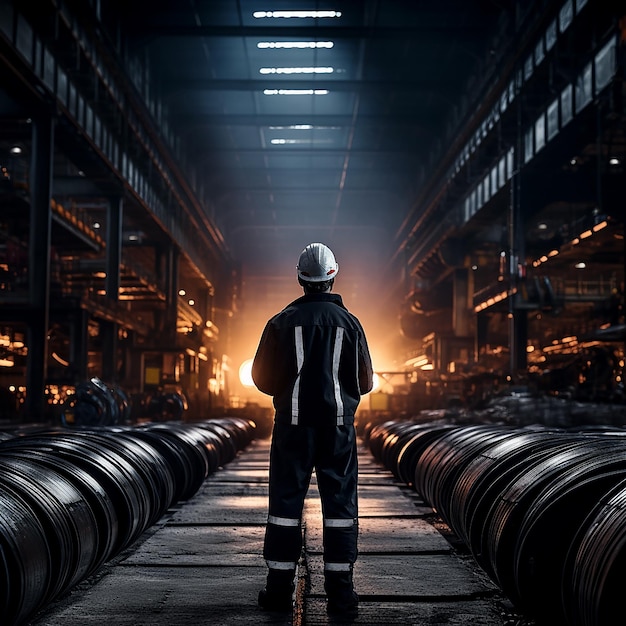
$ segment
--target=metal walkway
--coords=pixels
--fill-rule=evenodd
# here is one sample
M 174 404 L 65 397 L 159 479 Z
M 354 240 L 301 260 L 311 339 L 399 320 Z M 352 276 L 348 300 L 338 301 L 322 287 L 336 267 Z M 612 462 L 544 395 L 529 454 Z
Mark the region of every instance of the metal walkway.
M 304 516 L 305 556 L 300 567 L 293 615 L 265 612 L 257 607 L 257 593 L 264 583 L 266 568 L 261 554 L 267 509 L 269 440 L 256 440 L 229 464 L 211 475 L 192 499 L 169 510 L 163 518 L 128 549 L 106 564 L 100 571 L 46 608 L 29 623 L 33 626 L 174 626 L 292 624 L 297 626 L 342 623 L 385 625 L 471 625 L 491 626 L 513 624 L 506 600 L 468 554 L 456 548 L 432 522 L 437 520 L 431 508 L 425 505 L 415 492 L 394 481 L 392 474 L 378 465 L 362 445 L 359 451 L 360 473 L 359 502 L 359 559 L 355 566 L 355 585 L 361 599 L 358 617 L 347 622 L 327 617 L 322 573 L 321 512 L 314 479 L 307 497 Z

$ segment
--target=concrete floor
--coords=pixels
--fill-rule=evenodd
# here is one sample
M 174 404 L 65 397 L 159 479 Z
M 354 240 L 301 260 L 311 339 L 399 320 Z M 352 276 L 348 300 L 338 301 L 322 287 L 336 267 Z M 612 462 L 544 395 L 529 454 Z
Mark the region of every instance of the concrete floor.
M 266 569 L 261 555 L 267 508 L 269 440 L 257 440 L 225 467 L 211 475 L 192 499 L 174 507 L 133 545 L 92 576 L 37 615 L 31 626 L 204 626 L 224 626 L 277 624 L 318 625 L 347 622 L 327 617 L 322 574 L 321 515 L 316 485 L 312 484 L 304 508 L 306 563 L 301 567 L 293 615 L 262 612 L 256 604 L 258 591 L 264 584 Z M 359 559 L 355 566 L 355 585 L 361 599 L 358 617 L 346 623 L 384 625 L 454 625 L 491 626 L 521 623 L 510 610 L 510 605 L 464 549 L 445 537 L 445 527 L 438 530 L 434 513 L 413 491 L 395 481 L 391 473 L 381 468 L 363 447 L 359 450 L 360 468 Z

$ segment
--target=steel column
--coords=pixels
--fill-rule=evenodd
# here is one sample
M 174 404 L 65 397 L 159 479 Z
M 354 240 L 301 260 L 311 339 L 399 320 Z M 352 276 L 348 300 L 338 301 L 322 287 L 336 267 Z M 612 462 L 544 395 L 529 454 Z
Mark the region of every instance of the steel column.
M 26 379 L 27 394 L 25 404 L 25 420 L 42 420 L 45 412 L 45 400 L 44 389 L 47 373 L 49 310 L 49 295 L 51 240 L 51 194 L 54 138 L 54 122 L 51 115 L 42 115 L 32 121 L 32 151 L 29 181 L 30 193 L 29 268 L 28 266 L 30 312 L 27 331 L 28 353 Z

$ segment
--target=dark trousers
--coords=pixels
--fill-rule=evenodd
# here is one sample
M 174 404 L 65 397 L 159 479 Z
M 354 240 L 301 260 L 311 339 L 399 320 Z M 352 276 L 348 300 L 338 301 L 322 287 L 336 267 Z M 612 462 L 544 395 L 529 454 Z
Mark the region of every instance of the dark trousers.
M 294 569 L 300 557 L 302 542 L 300 523 L 304 503 L 313 471 L 316 472 L 318 489 L 320 494 L 324 524 L 323 536 L 325 571 L 350 571 L 357 557 L 358 517 L 357 486 L 358 473 L 356 439 L 354 426 L 326 426 L 316 427 L 274 423 L 270 455 L 269 500 L 269 515 L 266 530 L 263 555 L 270 569 L 285 570 Z

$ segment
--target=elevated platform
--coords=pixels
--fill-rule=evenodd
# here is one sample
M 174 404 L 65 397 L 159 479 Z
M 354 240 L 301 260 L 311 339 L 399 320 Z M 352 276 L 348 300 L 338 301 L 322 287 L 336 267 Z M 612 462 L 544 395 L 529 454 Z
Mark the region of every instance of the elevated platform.
M 322 520 L 315 478 L 307 497 L 304 516 L 305 556 L 300 567 L 293 614 L 266 613 L 257 606 L 257 595 L 265 580 L 266 568 L 261 554 L 267 512 L 269 440 L 256 440 L 225 467 L 211 475 L 192 499 L 176 506 L 135 543 L 98 572 L 38 614 L 29 624 L 33 626 L 166 626 L 234 626 L 251 624 L 318 625 L 347 622 L 328 618 L 323 587 Z M 413 492 L 395 481 L 391 473 L 381 468 L 362 445 L 359 451 L 360 471 L 360 553 L 355 568 L 355 584 L 361 600 L 358 617 L 346 623 L 401 626 L 410 625 L 498 626 L 513 623 L 508 601 L 466 553 L 446 537 L 446 527 L 438 527 L 436 514 Z

